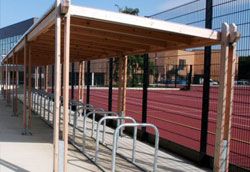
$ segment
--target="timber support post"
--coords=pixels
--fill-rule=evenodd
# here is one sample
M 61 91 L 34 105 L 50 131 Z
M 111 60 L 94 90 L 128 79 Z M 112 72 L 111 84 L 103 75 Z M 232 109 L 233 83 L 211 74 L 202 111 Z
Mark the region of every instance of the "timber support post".
M 78 101 L 81 101 L 82 99 L 82 88 L 83 90 L 82 85 L 82 70 L 83 66 L 82 62 L 79 62 L 78 65 L 78 74 L 79 72 L 78 79 Z
M 64 18 L 64 63 L 64 68 L 63 73 L 64 71 L 63 78 L 63 103 L 63 130 L 64 150 L 64 166 L 63 171 L 65 172 L 69 171 L 67 170 L 68 168 L 68 154 L 68 132 L 69 112 L 69 75 L 70 47 L 70 14 L 71 13 L 67 12 Z M 72 95 L 71 94 L 73 100 L 74 98 L 74 82 L 72 83 L 71 81 L 72 89 L 71 87 Z M 74 73 L 74 69 L 73 67 L 74 63 L 72 63 L 72 76 Z M 75 79 L 72 78 L 73 82 Z
M 15 70 L 16 68 L 16 78 L 15 83 L 16 81 L 15 92 L 15 111 L 14 115 L 18 116 L 18 91 L 19 77 L 19 73 L 18 62 L 18 58 L 17 55 L 15 60 L 16 60 Z
M 13 114 L 12 117 L 15 113 L 15 56 L 16 56 L 13 52 L 12 67 L 12 106 Z
M 7 95 L 6 93 L 7 97 L 6 96 L 7 99 L 7 106 L 10 106 L 10 66 L 8 63 L 6 66 L 6 80 L 7 86 L 6 91 Z
M 49 69 L 47 64 L 44 68 L 45 73 L 44 71 L 45 76 L 45 80 L 44 83 L 45 91 L 48 92 L 48 75 Z
M 127 79 L 127 63 L 128 57 L 126 56 L 121 56 L 123 57 L 119 57 L 119 80 L 118 97 L 118 101 L 117 110 L 122 116 L 122 114 L 125 115 L 126 109 L 126 95 Z
M 240 36 L 240 35 L 237 31 L 237 27 L 233 24 L 229 26 L 228 24 L 224 23 L 222 26 L 221 47 L 221 51 L 220 72 L 219 81 L 220 85 L 219 88 L 219 92 L 217 112 L 216 135 L 215 147 L 214 160 L 214 172 L 225 172 L 229 170 L 229 153 L 230 149 L 231 127 L 232 114 L 233 102 L 233 91 L 235 71 L 236 55 L 236 43 Z
M 31 78 L 32 80 L 32 68 L 31 53 L 31 47 L 29 44 L 28 49 L 28 61 L 29 59 L 28 64 L 28 111 L 29 109 L 28 114 L 27 127 L 30 135 L 31 133 L 32 135 L 31 131 L 31 127 L 32 113 L 32 106 L 31 108 L 32 100 L 31 93 L 32 89 L 32 85 L 31 80 L 32 82 Z
M 54 77 L 55 81 L 54 80 L 55 85 L 54 94 L 54 113 L 53 136 L 53 170 L 54 172 L 58 172 L 59 170 L 59 122 L 60 104 L 60 100 L 61 76 L 61 64 L 60 66 L 61 60 L 61 21 L 60 6 L 61 2 L 60 0 L 56 0 L 56 7 L 55 36 L 55 63 L 54 67 L 55 67 Z
M 23 130 L 22 135 L 27 135 L 29 133 L 28 130 L 28 124 L 27 107 L 27 65 L 28 67 L 27 62 L 29 54 L 29 42 L 28 44 L 27 39 L 25 39 L 24 52 L 24 75 L 23 79 L 24 77 L 23 93 Z

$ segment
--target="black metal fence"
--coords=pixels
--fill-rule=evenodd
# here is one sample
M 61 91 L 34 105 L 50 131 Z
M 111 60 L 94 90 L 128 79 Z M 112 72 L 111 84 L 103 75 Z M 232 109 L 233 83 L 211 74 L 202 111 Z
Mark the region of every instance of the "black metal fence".
M 152 53 L 143 56 L 129 57 L 128 60 L 127 84 L 126 115 L 134 117 L 139 122 L 147 122 L 155 124 L 159 128 L 161 140 L 160 146 L 207 166 L 212 166 L 212 159 L 214 152 L 216 117 L 217 109 L 218 85 L 220 50 L 219 46 L 203 47 L 193 49 Z M 151 16 L 153 18 L 220 30 L 221 23 L 226 22 L 230 23 L 235 22 L 241 34 L 241 38 L 238 44 L 237 51 L 237 63 L 235 81 L 232 127 L 232 136 L 230 156 L 231 171 L 241 171 L 250 170 L 250 83 L 250 1 L 246 0 L 197 0 L 180 6 Z M 117 111 L 118 88 L 118 60 L 114 58 L 97 61 L 93 61 L 85 62 L 84 71 L 85 85 L 83 93 L 84 103 L 90 103 L 97 107 L 103 108 L 107 110 Z M 77 89 L 79 73 L 77 64 L 70 66 L 73 68 L 70 80 L 71 88 Z M 53 68 L 50 67 L 49 87 L 53 90 Z M 143 133 L 144 139 L 150 140 L 153 133 L 150 129 Z M 73 91 L 70 98 L 77 98 L 78 93 Z M 44 86 L 44 79 L 39 80 L 39 87 Z M 39 70 L 44 73 L 44 69 Z
M 222 22 L 235 23 L 238 27 L 238 29 L 241 33 L 241 38 L 238 44 L 237 51 L 237 59 L 234 94 L 233 116 L 232 123 L 232 135 L 230 157 L 231 169 L 234 171 L 246 169 L 250 170 L 250 123 L 249 119 L 250 113 L 250 83 L 250 76 L 249 78 L 250 69 L 250 1 L 242 0 L 197 0 L 163 12 L 150 16 L 151 18 L 155 18 L 163 20 L 177 22 L 201 27 L 205 27 L 220 30 L 221 24 Z M 200 162 L 207 160 L 205 155 L 212 157 L 214 153 L 214 144 L 215 138 L 216 120 L 218 89 L 217 90 L 219 70 L 220 46 L 214 46 L 210 48 L 208 47 L 204 49 L 203 47 L 190 50 L 185 53 L 183 52 L 182 56 L 190 56 L 190 52 L 200 51 L 200 55 L 195 55 L 193 62 L 188 62 L 187 58 L 182 58 L 187 61 L 187 64 L 193 64 L 192 80 L 193 84 L 191 85 L 192 99 L 179 104 L 180 107 L 192 109 L 196 107 L 198 111 L 189 109 L 186 113 L 182 113 L 182 116 L 197 118 L 197 125 L 190 123 L 183 128 L 189 128 L 193 127 L 193 135 L 187 135 L 188 131 L 180 132 L 191 140 L 194 137 L 192 144 L 188 144 L 184 140 L 177 142 L 190 148 L 200 152 Z M 182 94 L 181 99 L 186 99 L 191 95 L 185 94 L 187 95 Z M 198 86 L 197 83 L 202 80 L 204 86 Z M 170 114 L 166 113 L 168 119 Z M 174 93 L 164 93 L 168 95 Z M 197 103 L 197 105 L 192 105 L 193 103 Z M 176 58 L 180 58 L 177 54 Z M 200 66 L 198 70 L 196 66 Z M 168 139 L 172 140 L 169 136 Z M 209 106 L 203 105 L 208 104 Z

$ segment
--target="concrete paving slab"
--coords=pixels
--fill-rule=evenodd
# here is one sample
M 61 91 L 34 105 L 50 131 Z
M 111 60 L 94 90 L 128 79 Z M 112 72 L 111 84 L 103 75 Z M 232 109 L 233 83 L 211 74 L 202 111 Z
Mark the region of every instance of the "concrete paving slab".
M 32 121 L 32 136 L 21 135 L 22 131 L 22 120 L 21 116 L 17 117 L 12 117 L 12 108 L 7 106 L 5 101 L 0 97 L 0 172 L 48 172 L 53 171 L 53 147 L 52 143 L 53 135 L 53 130 L 37 116 L 33 116 Z M 71 145 L 69 145 L 69 164 L 68 171 L 71 172 L 85 171 L 88 172 L 96 172 L 100 171 L 97 167 L 90 162 L 87 158 L 80 153 Z M 21 109 L 21 104 L 19 104 L 19 108 Z
M 210 169 L 200 168 L 195 165 L 191 162 L 186 160 L 183 158 L 170 153 L 165 151 L 159 150 L 158 155 L 158 167 L 157 171 L 161 171 L 163 172 L 167 171 L 172 172 L 184 172 L 188 171 L 193 172 L 210 172 Z M 123 158 L 124 157 L 131 160 L 132 144 L 132 140 L 130 136 L 119 137 L 119 145 L 117 157 L 116 171 L 122 171 L 120 172 L 129 171 L 143 171 L 136 166 L 130 163 Z M 152 171 L 152 164 L 153 160 L 154 148 L 147 144 L 137 141 L 136 156 L 136 164 L 145 169 L 144 171 Z M 97 164 L 107 171 L 111 171 L 111 159 L 113 135 L 114 129 L 107 127 L 107 132 L 105 140 L 105 145 L 100 145 L 100 159 Z M 85 152 L 90 158 L 94 158 L 95 150 L 95 139 L 91 138 L 91 128 L 92 120 L 87 118 L 87 135 L 86 148 L 87 148 Z M 81 148 L 82 142 L 83 119 L 80 115 L 77 120 L 77 128 L 80 129 L 76 131 L 76 142 Z M 40 113 L 40 110 L 37 112 L 42 114 L 42 118 L 49 124 L 53 123 L 51 115 L 49 119 L 46 111 L 45 115 L 44 114 L 42 108 Z M 69 122 L 73 124 L 73 113 L 71 113 Z M 69 130 L 69 134 L 72 138 L 72 128 L 70 125 Z M 95 124 L 94 137 L 96 133 L 96 121 Z M 40 105 L 45 103 L 42 100 Z M 22 100 L 23 96 L 20 96 L 21 101 Z M 101 133 L 100 137 L 103 135 Z M 61 116 L 62 119 L 62 113 Z

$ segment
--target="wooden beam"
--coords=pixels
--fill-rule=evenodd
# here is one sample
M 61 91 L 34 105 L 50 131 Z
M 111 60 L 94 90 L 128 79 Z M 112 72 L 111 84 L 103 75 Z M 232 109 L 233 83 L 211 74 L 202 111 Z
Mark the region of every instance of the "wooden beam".
M 8 76 L 7 71 L 8 71 L 7 64 L 5 64 L 5 89 L 4 87 L 5 91 L 5 98 L 7 103 L 7 95 L 8 97 L 7 93 L 8 95 L 7 90 L 7 84 L 8 84 L 7 80 Z
M 223 137 L 224 135 L 225 116 L 227 105 L 227 87 L 228 81 L 227 83 L 228 73 L 228 68 L 229 48 L 229 28 L 228 24 L 224 23 L 223 22 L 222 28 L 222 32 L 221 53 L 220 66 L 220 70 L 219 83 L 220 83 L 219 87 L 217 112 L 216 133 L 215 149 L 214 160 L 214 171 L 217 172 L 221 172 L 225 166 L 225 162 L 223 160 L 223 153 L 225 152 L 224 147 L 225 149 Z
M 60 0 L 56 0 L 56 6 L 55 10 L 56 14 L 55 23 L 55 38 L 56 36 L 55 43 L 55 78 L 54 76 L 55 81 L 55 85 L 54 94 L 55 94 L 54 99 L 54 122 L 53 126 L 54 130 L 53 137 L 53 171 L 55 172 L 59 171 L 59 127 L 60 99 L 61 76 L 60 62 L 61 60 L 61 25 L 60 6 Z
M 64 123 L 64 130 L 63 128 L 64 134 L 64 172 L 67 172 L 68 162 L 67 163 L 68 149 L 68 124 L 69 114 L 68 110 L 69 98 L 69 72 L 70 46 L 70 16 L 68 13 L 65 17 L 64 36 L 64 61 L 63 65 L 64 69 L 63 74 L 63 83 L 64 87 L 63 94 L 63 111 L 64 115 L 63 116 L 64 120 L 63 125 Z
M 174 33 L 185 36 L 191 36 L 203 38 L 207 39 L 211 39 L 216 40 L 219 44 L 220 37 L 219 33 L 215 31 L 207 29 L 204 29 L 192 26 L 170 22 L 163 21 L 141 17 L 125 14 L 94 9 L 83 7 L 74 6 L 72 5 L 70 10 L 72 16 L 84 19 L 88 19 L 97 21 L 101 21 L 105 22 L 110 23 L 110 25 L 116 24 L 128 26 L 132 26 L 136 28 L 143 28 L 151 30 L 152 29 L 158 31 L 165 32 Z
M 166 47 L 170 44 L 169 43 L 175 44 L 178 42 L 176 41 L 164 40 L 160 39 L 156 39 L 148 37 L 141 37 L 137 35 L 129 35 L 131 36 L 126 35 L 123 33 L 116 33 L 116 34 L 108 32 L 103 30 L 97 29 L 93 29 L 79 25 L 75 24 L 72 24 L 72 34 L 75 34 L 83 36 L 93 36 L 101 38 L 109 38 L 113 40 L 125 42 L 130 43 L 137 43 L 141 45 L 154 45 L 162 47 Z
M 82 62 L 79 62 L 78 64 L 78 68 L 79 72 L 78 70 L 79 75 L 77 76 L 79 76 L 78 79 L 78 101 L 81 101 L 82 99 Z
M 9 64 L 7 64 L 6 67 L 6 94 L 7 106 L 10 106 L 10 88 L 9 87 L 10 83 L 9 76 L 10 78 L 9 69 Z
M 64 14 L 68 13 L 69 8 L 70 4 L 70 0 L 62 0 L 61 3 L 61 13 Z
M 35 89 L 38 89 L 38 67 L 35 67 Z
M 27 111 L 26 105 L 27 101 L 26 100 L 26 95 L 27 95 L 26 93 L 27 89 L 26 91 L 27 81 L 27 55 L 28 47 L 27 43 L 25 43 L 24 48 L 24 67 L 23 65 L 24 69 L 24 75 L 23 79 L 24 77 L 23 92 L 23 133 L 21 134 L 26 134 L 27 130 L 26 132 L 27 126 L 27 122 L 26 109 Z
M 40 22 L 41 23 L 37 24 L 31 32 L 27 34 L 27 39 L 28 41 L 32 41 L 36 39 L 40 34 L 45 32 L 48 31 L 49 27 L 51 27 L 55 22 L 56 13 L 56 9 L 52 9 Z
M 16 73 L 15 88 L 15 108 L 14 115 L 18 116 L 18 87 L 19 75 L 18 64 L 17 63 L 18 57 L 16 54 L 15 59 L 16 63 L 15 67 Z
M 28 68 L 28 106 L 29 110 L 28 117 L 28 129 L 31 130 L 32 116 L 32 109 L 31 104 L 32 104 L 31 100 L 32 102 L 31 94 L 32 88 L 30 87 L 32 87 L 31 83 L 32 75 L 32 63 L 31 58 L 32 60 L 31 53 L 31 46 L 29 46 L 28 49 L 28 60 L 29 58 L 28 66 L 29 70 Z
M 126 57 L 123 57 L 123 80 L 122 91 L 123 89 L 122 96 L 122 110 L 125 116 L 126 112 L 126 96 L 127 80 L 127 70 L 128 56 L 124 56 Z
M 1 79 L 2 83 L 1 81 L 2 85 L 1 86 L 2 88 L 1 89 L 3 96 L 4 100 L 5 98 L 5 90 L 4 77 L 4 66 L 5 65 L 1 64 L 1 73 L 2 71 Z
M 14 63 L 15 65 L 15 60 L 16 56 L 17 55 L 13 54 L 12 63 L 12 105 L 13 115 L 15 115 L 15 77 L 14 76 L 15 67 Z
M 82 73 L 81 71 L 82 75 L 81 86 L 82 90 L 81 88 L 82 92 L 81 90 L 82 103 L 84 101 L 85 89 L 85 61 L 82 61 Z
M 44 88 L 45 86 L 45 91 L 48 92 L 48 80 L 49 70 L 48 66 L 49 67 L 48 65 L 45 65 L 45 84 Z
M 119 66 L 118 71 L 118 83 L 119 81 L 118 86 L 118 91 L 117 106 L 117 112 L 120 113 L 121 111 L 121 107 L 122 101 L 121 103 L 122 91 L 122 68 L 123 70 L 122 65 L 122 57 L 119 57 L 118 62 L 119 65 L 118 68 Z
M 15 50 L 15 52 L 22 51 L 20 50 L 24 49 L 25 43 L 25 39 L 23 39 L 16 45 Z
M 149 47 L 154 45 L 153 43 L 150 45 L 140 43 L 136 42 L 131 42 L 129 43 L 125 41 L 113 39 L 109 37 L 101 37 L 90 35 L 72 34 L 71 39 L 71 43 L 77 45 L 82 42 L 83 43 L 89 42 L 91 41 L 93 43 L 98 43 L 103 45 L 107 45 L 120 47 L 133 49 L 134 50 L 139 48 L 143 49 L 147 49 L 151 48 Z M 46 34 L 39 40 L 40 42 L 43 38 L 46 43 L 50 43 L 49 42 L 48 40 L 54 40 L 50 38 L 52 34 Z M 168 45 L 172 45 L 174 44 L 170 44 Z
M 229 46 L 228 63 L 227 85 L 227 88 L 226 95 L 227 93 L 226 100 L 225 121 L 224 128 L 224 133 L 223 140 L 228 142 L 227 143 L 226 162 L 225 161 L 226 165 L 225 170 L 228 171 L 229 171 L 229 160 L 230 144 L 231 136 L 232 116 L 233 106 L 234 86 L 235 73 L 236 55 L 236 42 L 230 42 Z M 230 30 L 230 39 L 237 31 L 237 27 L 233 24 L 228 27 L 230 27 L 229 32 Z

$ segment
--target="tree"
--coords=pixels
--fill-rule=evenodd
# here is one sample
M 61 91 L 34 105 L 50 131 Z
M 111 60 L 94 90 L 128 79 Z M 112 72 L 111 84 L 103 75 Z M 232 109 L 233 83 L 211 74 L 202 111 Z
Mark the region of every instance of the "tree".
M 128 86 L 133 87 L 140 86 L 143 81 L 142 73 L 144 66 L 144 60 L 143 56 L 139 55 L 134 55 L 132 56 L 128 56 L 128 74 L 127 72 L 128 78 Z M 138 16 L 139 14 L 139 9 L 137 8 L 130 8 L 126 6 L 126 7 L 121 8 L 119 5 L 115 4 L 115 5 L 121 13 L 129 14 Z M 154 62 L 149 62 L 149 74 L 156 73 L 155 71 L 156 69 L 154 64 L 152 63 Z M 117 74 L 118 70 L 116 67 L 115 76 L 116 80 L 118 80 L 118 76 Z M 118 61 L 116 58 L 115 63 L 117 65 L 118 65 Z
M 118 9 L 119 12 L 129 14 L 138 16 L 139 14 L 139 9 L 137 8 L 130 8 L 126 6 L 127 7 L 122 8 L 118 5 L 116 3 L 115 5 Z

